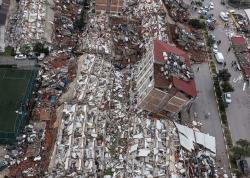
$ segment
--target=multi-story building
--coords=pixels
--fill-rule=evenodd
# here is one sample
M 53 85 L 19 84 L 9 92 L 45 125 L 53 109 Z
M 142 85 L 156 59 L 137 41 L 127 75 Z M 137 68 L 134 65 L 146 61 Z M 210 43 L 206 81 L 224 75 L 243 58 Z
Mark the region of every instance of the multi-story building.
M 178 48 L 172 45 L 163 42 L 155 39 L 147 49 L 147 51 L 139 65 L 138 74 L 136 80 L 136 86 L 138 99 L 137 100 L 138 107 L 151 112 L 155 113 L 159 113 L 171 115 L 177 113 L 194 100 L 197 94 L 195 85 L 194 76 L 189 59 L 189 57 L 185 52 Z

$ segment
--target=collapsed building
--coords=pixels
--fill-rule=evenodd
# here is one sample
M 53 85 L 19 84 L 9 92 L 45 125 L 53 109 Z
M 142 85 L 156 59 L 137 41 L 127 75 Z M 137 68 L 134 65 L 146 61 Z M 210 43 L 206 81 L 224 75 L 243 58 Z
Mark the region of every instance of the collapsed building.
M 137 79 L 136 83 L 137 87 L 136 89 L 138 97 L 137 102 L 139 107 L 153 113 L 172 114 L 177 113 L 185 107 L 189 105 L 193 101 L 197 94 L 194 80 L 194 76 L 188 56 L 185 52 L 171 45 L 158 40 L 155 40 L 148 49 L 146 53 L 141 61 L 138 66 L 138 72 Z
M 232 45 L 233 47 L 238 61 L 237 66 L 238 70 L 239 69 L 241 68 L 246 79 L 249 79 L 250 77 L 250 50 L 249 52 L 248 47 L 247 40 L 242 36 L 233 36 L 231 37 Z
M 27 44 L 31 44 L 35 42 L 45 41 L 47 42 L 51 42 L 53 26 L 53 20 L 54 14 L 52 9 L 54 5 L 53 1 L 37 0 L 33 1 L 27 0 L 21 0 L 18 4 L 18 9 L 16 13 L 10 18 L 7 29 L 6 38 L 7 45 L 15 47 L 20 47 L 19 45 Z
M 160 117 L 151 116 L 146 110 L 153 104 L 151 112 L 171 114 L 177 113 L 192 102 L 196 95 L 195 87 L 191 65 L 185 52 L 165 42 L 168 42 L 167 29 L 164 12 L 161 1 L 126 1 L 123 12 L 128 18 L 123 18 L 122 22 L 110 27 L 115 21 L 110 20 L 110 16 L 102 13 L 98 17 L 91 13 L 87 16 L 89 21 L 84 32 L 73 37 L 71 32 L 74 16 L 71 10 L 76 12 L 79 7 L 69 8 L 70 4 L 58 2 L 56 9 L 61 12 L 56 17 L 55 24 L 64 24 L 57 27 L 56 38 L 61 47 L 74 47 L 73 39 L 81 43 L 80 47 L 83 53 L 78 62 L 78 69 L 75 79 L 68 88 L 70 68 L 68 63 L 71 58 L 61 56 L 65 51 L 58 51 L 51 56 L 58 57 L 50 60 L 44 60 L 42 66 L 44 70 L 39 75 L 42 79 L 42 88 L 38 94 L 35 112 L 38 120 L 46 121 L 46 127 L 42 126 L 45 137 L 41 133 L 41 144 L 38 139 L 34 142 L 37 147 L 36 151 L 31 149 L 32 145 L 28 148 L 33 165 L 29 164 L 22 173 L 26 176 L 55 177 L 138 177 L 169 177 L 173 178 L 186 177 L 204 177 L 208 175 L 214 175 L 215 168 L 214 153 L 214 147 L 208 147 L 206 142 L 197 136 L 195 141 L 181 129 L 177 129 L 176 125 L 170 120 Z M 121 69 L 115 66 L 113 59 L 126 57 L 128 62 L 134 58 L 140 61 L 140 55 L 134 52 L 138 49 L 147 49 L 139 65 L 128 65 Z M 51 150 L 49 146 L 53 145 L 56 138 L 55 146 L 50 161 L 48 172 L 44 170 L 48 163 Z M 106 9 L 107 4 L 118 2 L 120 7 L 122 1 L 104 1 L 97 1 L 96 5 L 103 3 Z M 72 97 L 62 101 L 58 98 L 64 98 L 63 92 L 68 89 Z M 51 127 L 58 128 L 58 134 L 48 134 L 52 129 Z M 145 108 L 135 107 L 139 104 L 146 103 Z M 137 48 L 131 53 L 127 53 L 132 46 Z M 55 121 L 55 109 L 58 105 L 57 118 Z M 22 164 L 27 163 L 27 158 L 23 158 Z M 192 139 L 183 139 L 182 134 Z M 135 17 L 134 22 L 130 23 L 131 17 Z M 157 95 L 155 100 L 155 90 L 162 98 Z M 31 133 L 36 132 L 30 126 Z M 208 143 L 214 144 L 213 139 L 209 137 L 212 141 Z M 40 164 L 46 159 L 46 164 Z M 198 136 L 207 137 L 198 133 Z M 63 11 L 67 16 L 63 16 Z M 160 106 L 164 106 L 161 111 Z M 48 138 L 53 138 L 48 142 Z M 143 84 L 139 84 L 141 80 Z

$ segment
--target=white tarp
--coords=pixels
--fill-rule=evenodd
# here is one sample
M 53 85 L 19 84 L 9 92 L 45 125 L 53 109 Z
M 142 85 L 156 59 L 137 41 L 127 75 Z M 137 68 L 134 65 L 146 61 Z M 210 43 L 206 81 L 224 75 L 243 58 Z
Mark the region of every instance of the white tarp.
M 196 143 L 199 144 L 203 146 L 214 153 L 216 153 L 216 148 L 215 137 L 211 136 L 207 134 L 202 133 L 198 131 L 196 131 L 186 126 L 181 125 L 177 123 L 175 123 L 176 127 L 178 131 L 180 142 L 181 146 L 182 146 L 191 152 L 194 148 L 194 145 L 192 144 Z
M 217 153 L 216 152 L 215 137 L 211 136 L 207 134 L 202 133 L 197 131 L 195 131 L 196 142 L 201 145 L 202 145 L 206 148 L 213 152 L 213 153 Z
M 189 151 L 192 152 L 192 150 L 194 150 L 193 142 L 187 137 L 180 133 L 179 135 L 180 143 L 181 145 Z
M 250 20 L 250 9 L 246 9 L 244 10 L 247 16 L 248 20 Z
M 179 124 L 177 123 L 175 123 L 176 127 L 177 127 L 178 131 L 179 132 L 186 136 L 190 141 L 195 142 L 195 138 L 193 129 L 190 128 Z

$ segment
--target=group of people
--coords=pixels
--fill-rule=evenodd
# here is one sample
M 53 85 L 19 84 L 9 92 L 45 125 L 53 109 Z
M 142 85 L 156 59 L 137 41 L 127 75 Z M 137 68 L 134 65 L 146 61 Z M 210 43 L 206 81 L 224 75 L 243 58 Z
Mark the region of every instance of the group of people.
M 217 43 L 217 45 L 220 45 L 221 44 L 221 40 L 218 40 Z
M 227 23 L 225 23 L 224 28 L 229 27 L 229 24 Z

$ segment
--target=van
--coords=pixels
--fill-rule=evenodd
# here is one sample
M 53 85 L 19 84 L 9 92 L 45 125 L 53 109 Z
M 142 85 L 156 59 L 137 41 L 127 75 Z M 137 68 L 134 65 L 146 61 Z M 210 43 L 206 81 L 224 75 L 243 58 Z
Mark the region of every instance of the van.
M 224 57 L 222 53 L 221 52 L 217 52 L 216 54 L 215 52 L 215 58 L 217 62 L 217 63 L 222 64 L 224 63 Z

